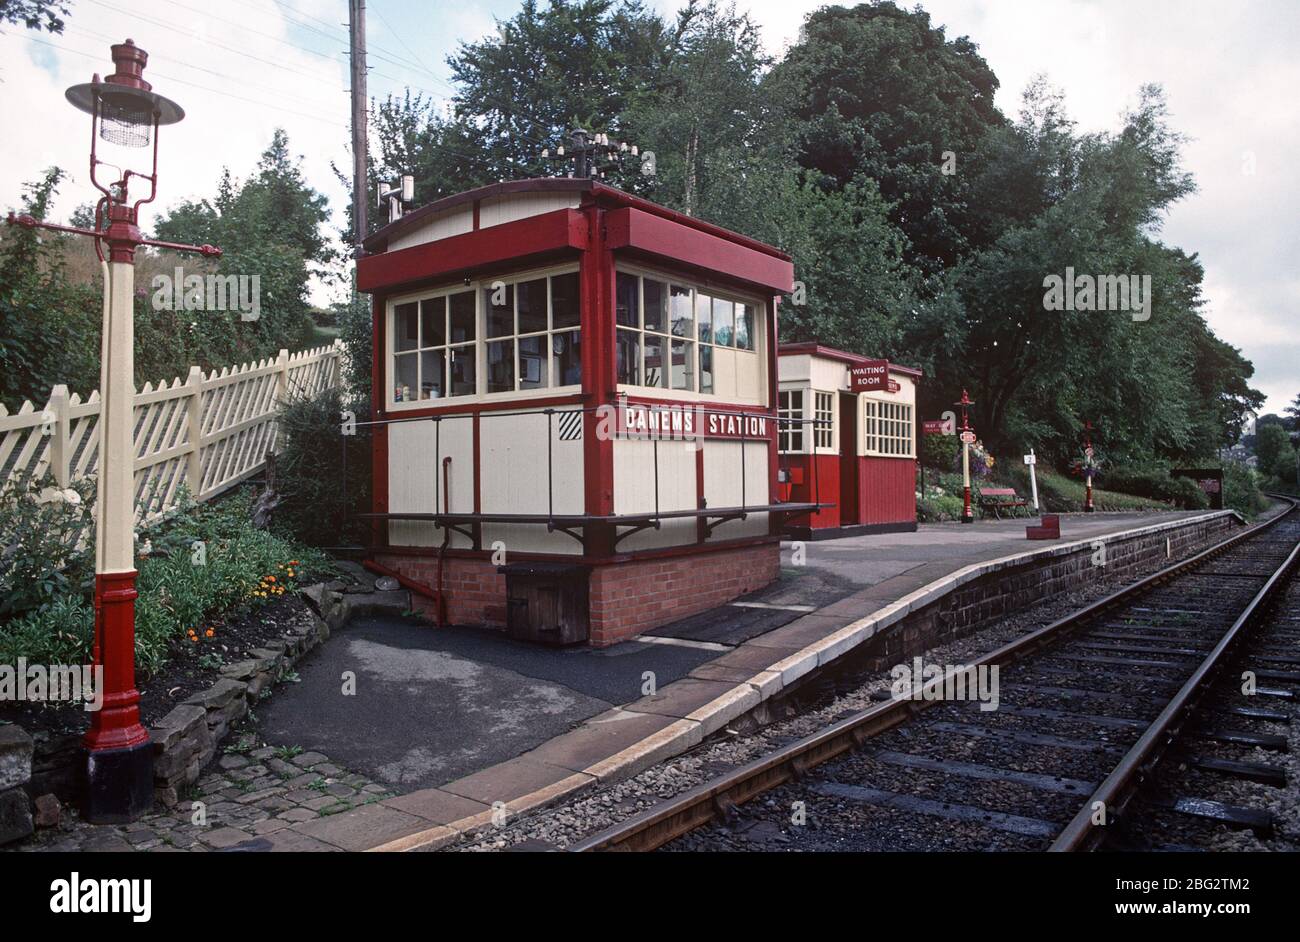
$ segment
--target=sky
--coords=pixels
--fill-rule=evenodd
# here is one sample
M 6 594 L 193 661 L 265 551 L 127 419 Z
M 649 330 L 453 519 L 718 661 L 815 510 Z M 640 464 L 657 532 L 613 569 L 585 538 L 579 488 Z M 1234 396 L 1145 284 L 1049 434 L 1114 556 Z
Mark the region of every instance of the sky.
M 1257 368 L 1252 384 L 1269 397 L 1261 412 L 1278 412 L 1300 392 L 1300 199 L 1293 163 L 1300 151 L 1300 2 L 1292 0 L 922 0 L 934 23 L 974 41 L 1001 82 L 997 104 L 1009 115 L 1017 114 L 1022 88 L 1040 72 L 1062 90 L 1081 132 L 1114 130 L 1142 84 L 1157 81 L 1166 88 L 1174 127 L 1190 138 L 1183 155 L 1199 191 L 1171 208 L 1157 237 L 1199 255 L 1205 270 L 1206 317 L 1218 336 L 1241 349 Z M 330 168 L 348 164 L 347 0 L 71 0 L 72 12 L 62 36 L 4 27 L 0 40 L 0 210 L 18 206 L 21 185 L 55 163 L 70 172 L 53 212 L 60 219 L 92 197 L 86 170 L 88 120 L 62 100 L 65 87 L 111 71 L 107 46 L 128 36 L 151 54 L 147 74 L 157 91 L 180 102 L 187 120 L 162 132 L 158 207 L 212 196 L 223 166 L 239 178 L 249 175 L 276 127 L 284 127 L 309 181 L 328 196 L 339 226 L 348 193 Z M 518 0 L 465 0 L 452 4 L 412 0 L 368 0 L 369 92 L 380 97 L 409 87 L 441 102 L 451 94 L 445 58 L 462 41 L 476 41 L 517 10 Z M 769 52 L 777 56 L 798 37 L 801 21 L 818 3 L 805 0 L 736 0 L 761 27 Z M 678 0 L 649 0 L 663 13 L 680 7 Z M 312 295 L 319 304 L 331 298 L 323 284 Z

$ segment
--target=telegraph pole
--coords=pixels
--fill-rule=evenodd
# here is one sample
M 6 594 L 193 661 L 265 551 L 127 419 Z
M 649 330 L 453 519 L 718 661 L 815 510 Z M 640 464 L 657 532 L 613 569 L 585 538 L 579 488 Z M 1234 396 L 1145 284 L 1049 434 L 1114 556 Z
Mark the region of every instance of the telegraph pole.
M 368 188 L 367 183 L 367 101 L 366 78 L 365 0 L 349 0 L 349 18 L 351 86 L 351 110 L 353 165 L 353 189 L 352 198 L 355 252 L 359 256 L 362 252 L 362 243 L 367 233 Z

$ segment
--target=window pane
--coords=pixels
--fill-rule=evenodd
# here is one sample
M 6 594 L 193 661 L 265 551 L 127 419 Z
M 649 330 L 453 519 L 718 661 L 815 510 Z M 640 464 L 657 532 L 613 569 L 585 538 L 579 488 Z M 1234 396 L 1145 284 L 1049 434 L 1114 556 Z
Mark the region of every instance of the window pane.
M 668 302 L 667 287 L 664 283 L 646 277 L 643 281 L 644 303 L 644 329 L 660 332 L 667 332 L 667 306 Z
M 691 292 L 689 288 L 673 284 L 671 302 L 672 334 L 679 337 L 689 337 L 693 335 L 692 318 L 692 307 Z
M 713 330 L 714 342 L 721 346 L 733 346 L 734 324 L 734 306 L 733 302 L 715 298 L 713 302 Z
M 641 385 L 640 340 L 641 336 L 639 332 L 620 328 L 617 332 L 617 355 L 618 383 L 633 385 Z
M 651 334 L 644 334 L 645 349 L 644 360 L 644 385 L 654 387 L 667 388 L 667 338 Z
M 419 306 L 417 302 L 396 305 L 395 315 L 394 349 L 399 351 L 416 349 L 418 342 L 418 310 Z
M 672 365 L 671 388 L 682 390 L 692 390 L 694 386 L 694 371 L 693 367 L 694 345 L 691 341 L 673 339 L 671 343 Z
M 713 385 L 712 356 L 713 346 L 701 344 L 698 351 L 699 359 L 700 385 L 699 392 L 704 393 L 713 393 Z
M 569 331 L 553 335 L 552 346 L 555 356 L 555 368 L 556 386 L 580 385 L 582 380 L 581 361 L 581 340 L 579 331 Z M 620 335 L 627 333 L 626 331 L 619 331 Z M 620 354 L 620 371 L 622 361 Z
M 698 339 L 703 343 L 712 342 L 712 300 L 710 296 L 697 292 L 695 299 L 695 315 L 698 326 Z
M 616 323 L 621 326 L 640 327 L 638 301 L 638 277 L 619 272 L 616 277 Z
M 449 299 L 450 317 L 450 342 L 455 343 L 470 341 L 476 339 L 476 323 L 475 300 L 474 291 L 452 294 Z
M 484 301 L 487 312 L 487 337 L 509 336 L 515 334 L 513 310 L 514 285 L 502 285 L 498 284 L 484 288 Z
M 394 357 L 394 373 L 395 379 L 394 400 L 398 402 L 414 401 L 415 395 L 418 389 L 418 361 L 415 352 Z
M 440 297 L 421 301 L 421 332 L 420 347 L 425 348 L 446 345 L 446 297 Z
M 736 304 L 735 309 L 736 314 L 735 329 L 736 346 L 741 349 L 754 350 L 754 306 L 745 304 Z
M 532 389 L 547 388 L 549 384 L 548 336 L 522 337 L 519 341 L 519 363 L 520 381 L 519 385 L 521 389 Z
M 579 276 L 577 272 L 550 277 L 553 328 L 557 329 L 567 327 L 577 327 L 580 322 L 579 293 Z
M 505 340 L 487 343 L 487 389 L 489 393 L 515 390 L 514 340 Z
M 547 280 L 542 279 L 519 283 L 516 287 L 518 318 L 518 330 L 520 334 L 534 333 L 548 329 L 547 316 Z
M 420 400 L 428 400 L 441 398 L 444 392 L 445 384 L 444 370 L 445 366 L 445 350 L 440 350 L 421 352 L 421 363 Z
M 476 394 L 476 347 L 472 344 L 465 346 L 451 348 L 449 352 L 450 356 L 450 395 L 455 396 Z

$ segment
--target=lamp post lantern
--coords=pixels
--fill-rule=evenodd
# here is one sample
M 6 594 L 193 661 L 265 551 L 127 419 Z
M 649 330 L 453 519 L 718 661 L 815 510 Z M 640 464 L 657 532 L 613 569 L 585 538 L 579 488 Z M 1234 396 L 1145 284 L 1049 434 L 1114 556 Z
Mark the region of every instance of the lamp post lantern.
M 129 39 L 110 48 L 115 71 L 102 81 L 96 74 L 91 82 L 70 87 L 65 96 L 78 109 L 91 115 L 90 178 L 101 195 L 96 205 L 94 230 L 45 223 L 26 216 L 8 215 L 9 224 L 92 236 L 103 276 L 105 296 L 101 362 L 96 544 L 95 623 L 92 658 L 102 689 L 102 708 L 94 712 L 84 742 L 87 751 L 85 817 L 94 823 L 118 823 L 136 819 L 153 807 L 152 745 L 140 719 L 134 671 L 134 632 L 135 570 L 133 294 L 134 256 L 139 245 L 151 245 L 219 257 L 221 251 L 210 245 L 192 246 L 145 239 L 138 226 L 138 207 L 155 199 L 157 188 L 158 128 L 181 121 L 185 113 L 177 104 L 154 92 L 142 75 L 149 56 Z M 151 172 L 128 170 L 107 186 L 99 177 L 99 168 L 111 166 L 97 158 L 97 139 L 128 147 L 153 147 Z M 133 178 L 149 182 L 148 195 L 132 202 L 128 192 Z
M 975 441 L 974 430 L 969 426 L 968 415 L 968 407 L 975 402 L 969 399 L 967 390 L 963 388 L 962 397 L 955 405 L 961 406 L 962 412 L 962 423 L 960 428 L 962 447 L 963 488 L 963 509 L 960 523 L 971 525 L 974 521 L 971 499 L 971 481 L 970 476 L 969 453 L 970 444 Z

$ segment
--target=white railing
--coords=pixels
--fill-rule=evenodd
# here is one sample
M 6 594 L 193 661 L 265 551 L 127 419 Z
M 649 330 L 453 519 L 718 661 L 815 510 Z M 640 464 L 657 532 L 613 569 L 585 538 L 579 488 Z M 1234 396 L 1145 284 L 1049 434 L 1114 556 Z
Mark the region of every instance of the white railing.
M 314 396 L 340 382 L 343 352 L 342 342 L 293 354 L 281 349 L 277 357 L 205 374 L 194 366 L 186 379 L 145 385 L 135 396 L 135 487 L 137 520 L 151 519 L 175 506 L 180 486 L 186 484 L 191 497 L 204 502 L 262 470 L 268 455 L 277 450 L 279 404 L 294 396 Z M 85 401 L 62 385 L 56 385 L 45 408 L 38 410 L 28 401 L 13 415 L 0 404 L 0 492 L 11 480 L 28 475 L 39 478 L 49 471 L 60 488 L 97 473 L 99 394 L 93 391 Z

